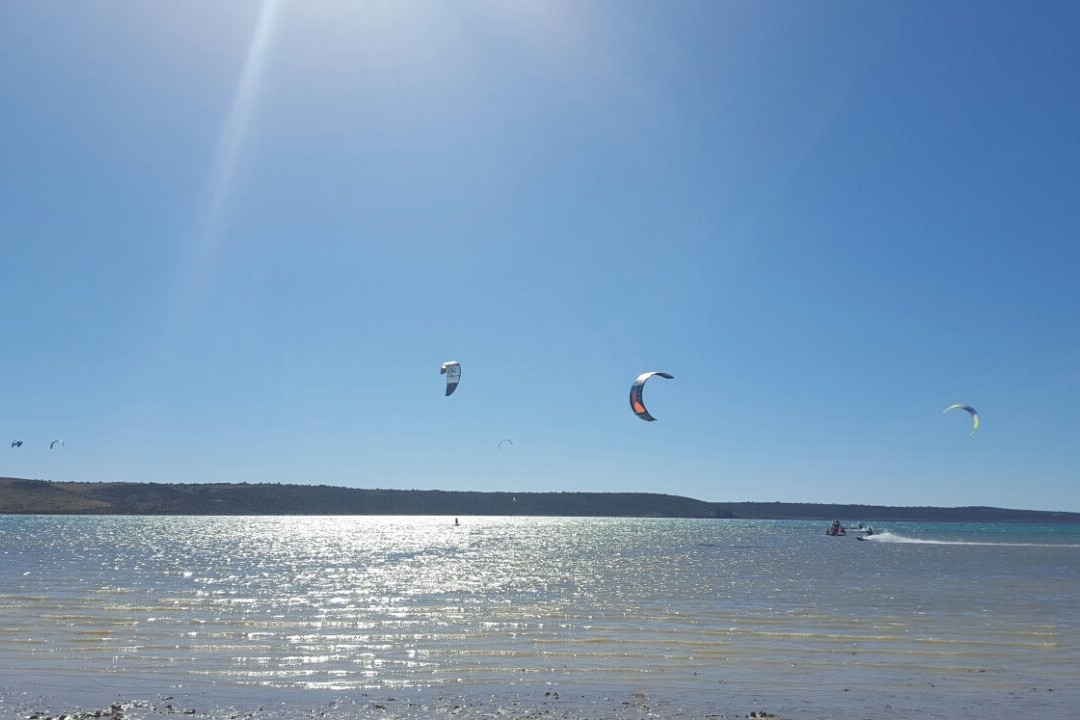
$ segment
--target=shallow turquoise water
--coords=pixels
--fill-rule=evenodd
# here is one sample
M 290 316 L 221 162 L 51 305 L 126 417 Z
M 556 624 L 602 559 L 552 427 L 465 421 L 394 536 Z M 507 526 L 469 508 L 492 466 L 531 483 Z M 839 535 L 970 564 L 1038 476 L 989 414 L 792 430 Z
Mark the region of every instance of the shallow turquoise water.
M 1007 717 L 1020 701 L 1053 710 L 1080 701 L 1080 527 L 1062 525 L 883 523 L 873 541 L 824 537 L 822 522 L 521 518 L 450 518 L 354 517 L 6 517 L 0 517 L 0 689 L 61 699 L 180 692 L 225 698 L 310 698 L 366 691 L 487 688 L 662 689 L 708 700 L 722 694 L 804 699 L 839 712 L 871 697 L 890 707 L 919 708 L 921 703 L 958 703 L 987 717 Z

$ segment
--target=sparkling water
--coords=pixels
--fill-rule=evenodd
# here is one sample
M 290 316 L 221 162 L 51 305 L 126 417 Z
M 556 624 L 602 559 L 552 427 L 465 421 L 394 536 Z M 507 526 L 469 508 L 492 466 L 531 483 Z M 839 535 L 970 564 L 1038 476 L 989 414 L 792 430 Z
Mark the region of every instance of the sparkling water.
M 9 698 L 30 693 L 57 703 L 104 703 L 118 697 L 197 694 L 214 702 L 279 701 L 303 704 L 366 693 L 527 689 L 568 692 L 665 692 L 687 698 L 692 710 L 738 698 L 769 698 L 791 716 L 859 717 L 927 715 L 1003 718 L 1034 709 L 1065 713 L 1080 704 L 1080 526 L 1043 524 L 882 523 L 870 541 L 824 536 L 826 522 L 635 519 L 504 518 L 384 517 L 114 517 L 0 516 L 0 691 Z

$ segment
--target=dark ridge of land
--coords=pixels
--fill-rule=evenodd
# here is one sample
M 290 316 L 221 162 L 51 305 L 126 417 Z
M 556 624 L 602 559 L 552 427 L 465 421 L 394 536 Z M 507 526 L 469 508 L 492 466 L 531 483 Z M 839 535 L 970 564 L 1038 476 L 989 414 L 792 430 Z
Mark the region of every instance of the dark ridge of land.
M 541 492 L 483 492 L 420 490 L 360 489 L 319 485 L 247 484 L 76 483 L 0 478 L 0 514 L 242 515 L 489 515 L 729 518 L 733 515 L 715 504 L 674 495 L 643 493 Z
M 986 507 L 897 507 L 864 505 L 767 502 L 707 502 L 691 498 L 653 493 L 533 492 L 486 492 L 419 490 L 363 489 L 316 485 L 227 483 L 209 484 L 111 483 L 82 483 L 0 478 L 0 514 L 162 515 L 469 515 L 785 519 L 861 521 L 920 521 L 1051 522 L 1080 523 L 1080 513 L 1007 509 Z
M 978 506 L 956 507 L 902 507 L 869 505 L 768 502 L 735 502 L 718 504 L 730 510 L 734 517 L 746 519 L 793 519 L 859 521 L 916 521 L 931 522 L 935 521 L 986 522 L 1047 522 L 1080 523 L 1080 513 L 1057 511 L 1047 511 L 1012 509 Z

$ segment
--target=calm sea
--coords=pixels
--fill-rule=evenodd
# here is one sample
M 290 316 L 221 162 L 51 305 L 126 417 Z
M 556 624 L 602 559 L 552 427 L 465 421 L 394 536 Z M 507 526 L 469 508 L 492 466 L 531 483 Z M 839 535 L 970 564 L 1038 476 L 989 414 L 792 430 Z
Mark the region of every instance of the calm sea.
M 7 698 L 43 698 L 54 705 L 106 703 L 118 697 L 197 696 L 210 703 L 280 702 L 312 705 L 333 696 L 507 688 L 564 693 L 654 692 L 682 698 L 691 713 L 740 700 L 774 704 L 789 717 L 1011 717 L 1022 711 L 1072 712 L 1080 697 L 1080 525 L 880 523 L 885 532 L 868 542 L 824 536 L 825 522 L 524 518 L 454 518 L 377 517 L 105 517 L 3 516 L 0 520 L 0 693 Z

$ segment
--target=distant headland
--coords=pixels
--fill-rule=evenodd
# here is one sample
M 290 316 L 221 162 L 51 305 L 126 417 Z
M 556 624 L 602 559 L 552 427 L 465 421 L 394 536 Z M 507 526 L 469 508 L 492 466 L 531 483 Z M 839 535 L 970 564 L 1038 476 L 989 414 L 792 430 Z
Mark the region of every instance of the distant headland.
M 657 493 L 535 492 L 486 492 L 419 490 L 363 489 L 316 485 L 227 483 L 223 484 L 95 483 L 58 482 L 0 477 L 0 514 L 162 515 L 487 515 L 528 516 L 708 518 L 721 519 L 784 519 L 884 521 L 1080 522 L 1080 513 L 973 507 L 946 508 L 769 502 L 708 502 L 690 498 Z

